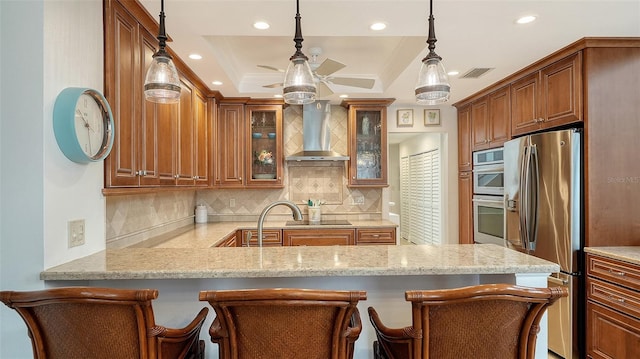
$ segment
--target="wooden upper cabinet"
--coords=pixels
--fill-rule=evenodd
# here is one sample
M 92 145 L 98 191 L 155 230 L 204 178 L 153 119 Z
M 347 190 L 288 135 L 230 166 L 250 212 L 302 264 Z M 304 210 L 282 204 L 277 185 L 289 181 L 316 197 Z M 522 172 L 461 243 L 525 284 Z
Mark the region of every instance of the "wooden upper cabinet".
M 212 130 L 212 120 L 209 115 L 212 111 L 208 110 L 209 104 L 208 99 L 197 90 L 194 94 L 195 136 L 195 145 L 194 174 L 195 172 L 194 184 L 198 186 L 207 186 L 211 185 L 210 167 L 209 165 L 210 161 L 209 154 L 211 150 L 209 137 Z
M 144 9 L 136 2 L 105 1 L 105 94 L 114 114 L 115 139 L 112 151 L 105 161 L 105 188 L 128 188 L 148 187 L 209 185 L 209 130 L 210 124 L 207 100 L 183 72 L 181 75 L 181 98 L 179 104 L 159 104 L 145 100 L 143 87 L 147 71 L 152 62 L 158 39 L 143 25 Z
M 471 120 L 473 151 L 499 147 L 510 139 L 510 128 L 511 124 L 510 111 L 510 93 L 508 85 L 476 101 L 471 104 Z
M 510 88 L 506 86 L 489 95 L 489 138 L 490 148 L 500 147 L 507 141 L 511 139 L 511 119 L 510 112 L 511 108 L 510 97 Z
M 105 187 L 130 186 L 135 186 L 139 185 L 138 170 L 138 150 L 139 124 L 136 120 L 139 115 L 140 98 L 134 95 L 142 90 L 139 84 L 141 73 L 139 64 L 140 60 L 140 34 L 137 20 L 116 2 L 104 2 L 112 6 L 107 12 L 106 25 L 112 31 L 105 31 L 105 78 L 106 82 L 105 95 L 110 104 L 114 117 L 114 145 L 110 154 L 105 161 Z
M 195 174 L 194 167 L 195 159 L 195 125 L 193 111 L 193 92 L 192 85 L 181 78 L 181 93 L 179 105 L 179 113 L 177 131 L 177 144 L 178 151 L 176 154 L 177 165 L 176 182 L 179 185 L 192 185 Z
M 245 169 L 246 187 L 279 188 L 284 187 L 283 174 L 284 170 L 283 135 L 283 116 L 282 105 L 246 105 L 245 109 L 246 137 L 247 148 Z
M 232 187 L 239 188 L 243 187 L 244 164 L 245 148 L 245 129 L 244 104 L 229 103 L 220 103 L 216 126 L 217 137 L 216 135 L 216 163 L 217 163 L 215 184 L 222 187 Z
M 388 187 L 387 168 L 387 107 L 396 99 L 349 99 L 342 101 L 342 106 L 348 108 L 348 128 L 349 148 L 348 187 Z
M 216 126 L 217 135 L 216 144 L 218 149 L 216 157 L 217 166 L 215 183 L 218 187 L 231 188 L 281 188 L 285 185 L 283 179 L 284 165 L 283 142 L 283 118 L 282 103 L 260 104 L 256 101 L 249 104 L 234 102 L 222 102 L 219 107 L 219 111 Z M 264 150 L 266 155 L 260 156 Z
M 558 61 L 540 70 L 523 77 L 511 84 L 511 135 L 516 136 L 577 122 L 582 121 L 582 52 L 578 52 L 573 55 Z
M 458 110 L 458 157 L 459 171 L 470 171 L 472 168 L 472 160 L 471 137 L 471 108 L 469 105 Z
M 489 144 L 489 136 L 488 132 L 489 126 L 488 101 L 486 96 L 476 101 L 471 104 L 471 128 L 473 149 L 474 151 L 482 149 L 488 148 Z

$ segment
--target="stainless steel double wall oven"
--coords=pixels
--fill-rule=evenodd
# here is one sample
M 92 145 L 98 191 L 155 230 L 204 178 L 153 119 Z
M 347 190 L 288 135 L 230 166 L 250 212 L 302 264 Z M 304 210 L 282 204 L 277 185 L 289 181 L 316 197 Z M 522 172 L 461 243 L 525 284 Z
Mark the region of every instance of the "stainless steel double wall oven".
M 504 194 L 504 163 L 503 148 L 497 148 L 488 150 L 478 151 L 473 153 L 473 190 L 474 242 L 479 243 L 491 243 L 505 246 L 505 217 Z

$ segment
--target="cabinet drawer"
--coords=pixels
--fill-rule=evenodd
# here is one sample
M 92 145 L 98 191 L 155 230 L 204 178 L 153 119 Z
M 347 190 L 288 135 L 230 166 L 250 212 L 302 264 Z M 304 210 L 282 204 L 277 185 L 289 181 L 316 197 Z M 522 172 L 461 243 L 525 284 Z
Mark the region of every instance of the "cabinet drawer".
M 606 305 L 640 319 L 640 293 L 606 282 L 587 277 L 587 298 Z
M 635 290 L 640 291 L 640 267 L 636 265 L 629 263 L 612 259 L 587 254 L 587 275 L 615 283 Z
M 396 244 L 395 228 L 379 228 L 375 229 L 357 229 L 356 240 L 357 245 L 377 244 Z
M 640 321 L 589 301 L 587 303 L 587 334 L 587 354 L 590 358 L 615 359 L 640 358 Z
M 282 239 L 281 230 L 269 229 L 265 229 L 263 232 L 263 246 L 282 246 Z M 247 246 L 247 240 L 248 232 L 251 232 L 250 246 L 253 247 L 258 245 L 257 234 L 257 229 L 250 230 L 241 230 L 242 236 L 242 246 L 245 247 Z
M 355 230 L 351 229 L 325 229 L 323 230 L 283 230 L 284 244 L 286 246 L 321 246 L 344 245 L 355 245 Z

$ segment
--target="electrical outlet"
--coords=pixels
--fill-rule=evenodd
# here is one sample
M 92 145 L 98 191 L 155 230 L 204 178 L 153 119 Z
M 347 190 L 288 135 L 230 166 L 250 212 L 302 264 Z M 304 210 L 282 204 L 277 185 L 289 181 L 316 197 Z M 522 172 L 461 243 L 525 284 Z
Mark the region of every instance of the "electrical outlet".
M 233 208 L 234 207 L 236 206 L 236 202 L 234 198 L 233 198 L 229 200 L 229 207 Z
M 365 203 L 364 196 L 357 196 L 352 198 L 352 204 L 357 205 L 363 205 Z
M 85 242 L 85 219 L 79 220 L 68 221 L 68 244 L 69 248 L 83 245 Z

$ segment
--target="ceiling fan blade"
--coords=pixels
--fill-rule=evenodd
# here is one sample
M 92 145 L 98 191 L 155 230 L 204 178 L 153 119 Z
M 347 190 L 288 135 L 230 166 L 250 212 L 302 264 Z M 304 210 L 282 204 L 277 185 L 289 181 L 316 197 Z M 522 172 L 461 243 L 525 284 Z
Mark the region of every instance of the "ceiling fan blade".
M 341 63 L 330 59 L 326 59 L 326 60 L 322 62 L 318 68 L 315 71 L 316 74 L 322 76 L 326 76 L 331 74 L 347 66 Z
M 285 71 L 286 70 L 276 68 L 271 66 L 265 65 L 258 65 L 256 66 L 262 68 L 266 69 L 280 72 L 284 73 Z
M 339 85 L 354 87 L 364 88 L 369 89 L 373 88 L 375 81 L 374 79 L 349 78 L 343 77 L 333 77 L 327 80 L 334 84 Z
M 283 83 L 272 83 L 274 84 L 264 85 L 261 87 L 268 88 L 273 88 L 282 87 L 283 85 Z
M 333 91 L 322 81 L 321 80 L 318 84 L 317 93 L 317 97 L 325 97 L 333 94 Z

